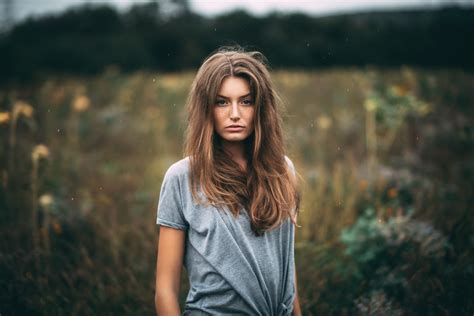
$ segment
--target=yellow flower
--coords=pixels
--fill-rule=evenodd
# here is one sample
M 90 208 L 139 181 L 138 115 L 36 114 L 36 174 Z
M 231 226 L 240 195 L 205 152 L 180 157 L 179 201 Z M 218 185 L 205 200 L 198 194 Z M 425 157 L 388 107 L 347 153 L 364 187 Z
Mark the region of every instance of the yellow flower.
M 43 194 L 39 199 L 39 204 L 45 208 L 52 204 L 53 200 L 53 196 L 50 194 Z
M 8 112 L 0 112 L 0 124 L 2 124 L 8 122 L 10 119 L 10 113 Z
M 37 145 L 36 145 L 32 153 L 32 159 L 36 161 L 42 158 L 45 158 L 49 157 L 49 150 L 45 145 L 41 144 Z
M 377 107 L 377 103 L 372 99 L 370 98 L 365 100 L 364 105 L 365 109 L 370 112 L 375 111 Z
M 324 130 L 328 129 L 332 124 L 332 119 L 328 116 L 324 115 L 320 115 L 317 119 L 317 125 L 319 129 Z
M 32 117 L 33 111 L 34 113 L 33 107 L 29 104 L 23 101 L 16 101 L 13 107 L 13 117 L 15 120 L 18 116 L 22 115 L 28 118 Z
M 78 112 L 82 112 L 86 110 L 90 107 L 90 99 L 85 95 L 79 95 L 81 96 L 77 96 L 73 101 L 73 109 Z

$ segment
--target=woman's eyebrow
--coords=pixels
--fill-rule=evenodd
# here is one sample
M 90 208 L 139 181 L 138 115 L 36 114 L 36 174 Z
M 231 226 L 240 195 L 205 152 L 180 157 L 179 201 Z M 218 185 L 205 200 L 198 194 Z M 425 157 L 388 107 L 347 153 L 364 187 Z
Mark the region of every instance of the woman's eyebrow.
M 240 97 L 238 98 L 242 98 L 246 97 L 251 96 L 251 93 L 249 93 Z M 218 94 L 217 97 L 221 97 L 222 98 L 227 99 L 229 98 Z

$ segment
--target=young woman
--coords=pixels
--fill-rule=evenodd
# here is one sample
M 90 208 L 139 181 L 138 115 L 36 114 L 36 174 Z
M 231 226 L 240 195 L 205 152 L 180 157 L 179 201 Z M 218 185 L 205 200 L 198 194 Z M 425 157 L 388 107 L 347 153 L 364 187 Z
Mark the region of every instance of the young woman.
M 159 316 L 181 315 L 178 299 L 182 264 L 186 269 L 191 283 L 183 315 L 300 315 L 294 258 L 294 242 L 296 219 L 299 208 L 300 196 L 296 181 L 296 173 L 292 161 L 285 155 L 277 94 L 271 81 L 265 57 L 260 52 L 248 52 L 240 47 L 223 47 L 207 58 L 198 71 L 187 100 L 188 120 L 184 158 L 171 165 L 165 174 L 160 193 L 157 212 L 157 223 L 160 227 L 158 246 L 155 305 Z

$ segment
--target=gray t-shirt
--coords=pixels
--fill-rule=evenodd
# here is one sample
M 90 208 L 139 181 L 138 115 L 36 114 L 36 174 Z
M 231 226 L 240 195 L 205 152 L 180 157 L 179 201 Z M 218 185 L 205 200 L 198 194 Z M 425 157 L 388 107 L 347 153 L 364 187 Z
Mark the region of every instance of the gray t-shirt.
M 166 172 L 162 184 L 157 211 L 157 224 L 187 231 L 184 258 L 183 263 L 188 273 L 190 284 L 183 315 L 290 315 L 293 309 L 293 302 L 295 298 L 294 277 L 294 226 L 289 218 L 275 230 L 265 232 L 263 236 L 257 237 L 252 233 L 249 215 L 243 209 L 237 219 L 227 210 L 223 212 L 212 206 L 198 205 L 193 201 L 190 188 L 189 156 L 172 164 Z M 293 173 L 295 173 L 294 165 L 286 155 L 285 158 Z M 203 193 L 199 191 L 201 198 Z

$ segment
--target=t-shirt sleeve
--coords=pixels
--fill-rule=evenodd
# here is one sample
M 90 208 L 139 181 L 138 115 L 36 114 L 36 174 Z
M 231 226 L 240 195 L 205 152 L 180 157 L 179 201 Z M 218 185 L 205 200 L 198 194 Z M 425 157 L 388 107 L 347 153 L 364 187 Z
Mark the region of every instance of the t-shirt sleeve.
M 161 187 L 157 210 L 157 225 L 161 225 L 182 230 L 187 230 L 189 226 L 183 214 L 183 205 L 181 196 L 179 176 L 171 166 L 165 174 Z

